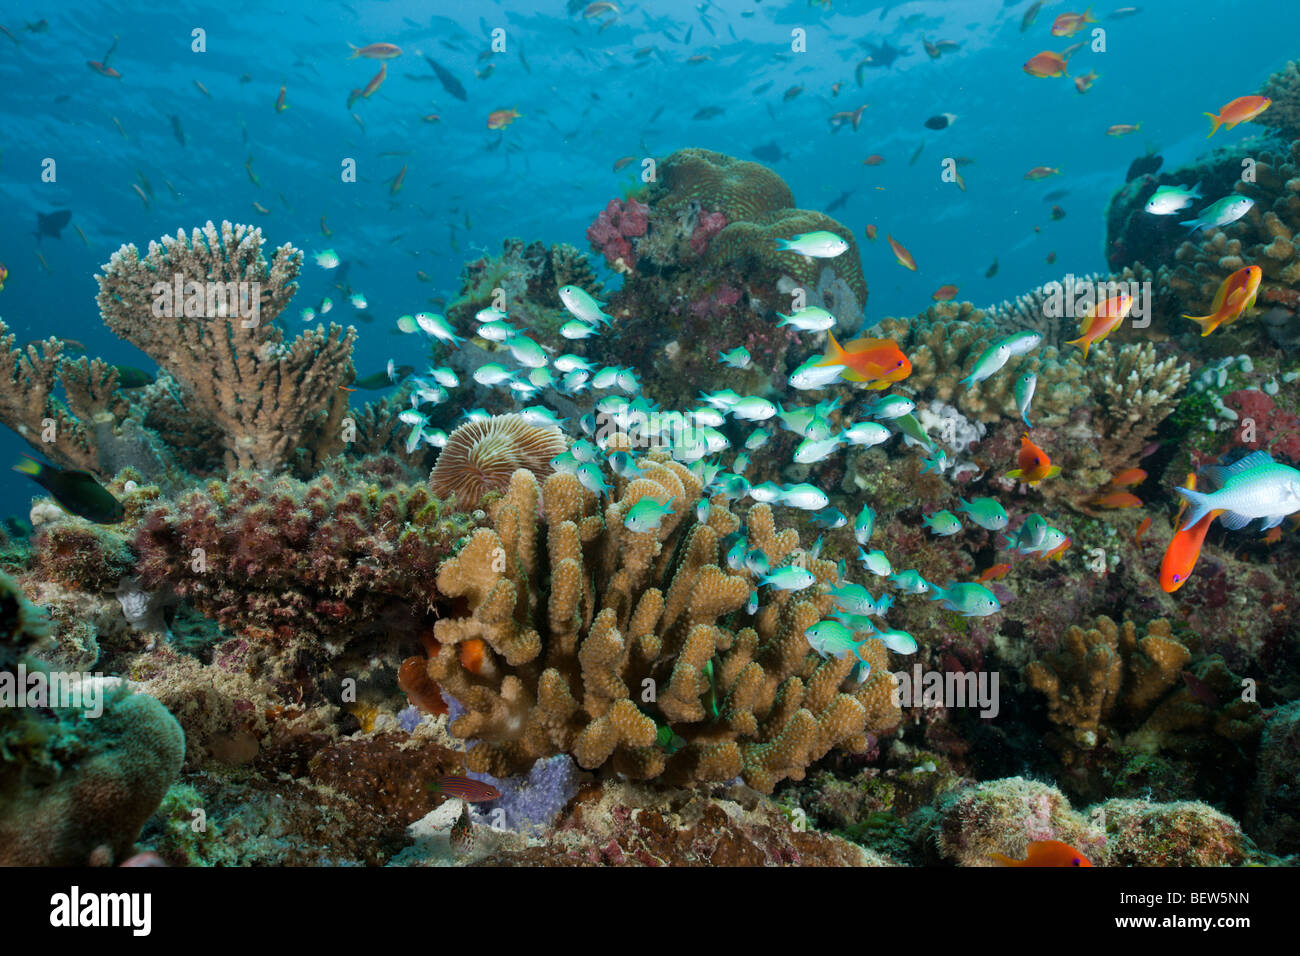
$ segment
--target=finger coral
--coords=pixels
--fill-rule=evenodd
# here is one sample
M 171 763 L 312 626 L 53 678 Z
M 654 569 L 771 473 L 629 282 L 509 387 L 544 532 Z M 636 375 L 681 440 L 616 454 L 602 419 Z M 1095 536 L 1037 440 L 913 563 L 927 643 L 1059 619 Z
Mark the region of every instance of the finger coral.
M 437 621 L 434 634 L 443 647 L 429 662 L 429 673 L 464 713 L 451 723 L 452 734 L 473 742 L 466 759 L 470 770 L 502 776 L 523 772 L 537 759 L 568 751 L 584 769 L 607 768 L 636 779 L 660 778 L 667 782 L 743 780 L 766 793 L 784 778 L 802 779 L 805 767 L 836 747 L 857 752 L 867 748 L 869 735 L 898 725 L 883 644 L 869 639 L 861 653 L 872 665 L 870 679 L 848 690 L 842 687 L 854 664 L 850 657 L 820 660 L 811 652 L 803 631 L 830 610 L 836 566 L 799 552 L 797 532 L 776 530 L 770 508 L 759 504 L 745 516 L 749 538 L 776 566 L 801 560 L 818 581 L 807 591 L 769 593 L 752 615 L 743 610 L 758 582 L 749 571 L 728 571 L 719 559 L 720 540 L 739 529 L 742 520 L 715 497 L 707 523 L 691 521 L 702 485 L 689 470 L 654 451 L 642 460 L 643 478 L 619 481 L 616 496 L 601 514 L 595 497 L 572 474 L 554 473 L 541 487 L 532 472 L 519 470 L 495 509 L 492 529 L 482 528 L 438 572 L 439 593 L 464 602 L 466 613 Z M 623 515 L 646 495 L 671 502 L 673 510 L 655 531 L 635 533 L 623 526 Z M 464 666 L 456 645 L 476 638 L 487 643 L 486 660 L 473 672 Z
M 287 463 L 311 426 L 323 417 L 340 417 L 344 401 L 338 387 L 352 380 L 351 352 L 356 333 L 331 324 L 328 332 L 317 327 L 284 344 L 282 331 L 273 321 L 294 295 L 302 254 L 287 243 L 275 251 L 269 266 L 263 256 L 261 229 L 223 222 L 219 229 L 210 221 L 187 238 L 183 231 L 151 244 L 143 259 L 134 244 L 121 247 L 96 277 L 99 287 L 97 299 L 103 320 L 116 335 L 142 349 L 184 387 L 187 401 L 219 428 L 227 468 L 278 469 Z M 187 290 L 161 315 L 156 311 L 163 291 L 175 287 Z

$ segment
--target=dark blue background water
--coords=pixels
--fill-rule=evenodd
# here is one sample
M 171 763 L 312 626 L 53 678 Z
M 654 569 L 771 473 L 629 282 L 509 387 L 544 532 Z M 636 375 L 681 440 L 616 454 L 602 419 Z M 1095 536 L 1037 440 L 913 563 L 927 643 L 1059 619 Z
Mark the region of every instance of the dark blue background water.
M 1081 40 L 1050 37 L 1052 19 L 1078 5 L 1046 4 L 1028 33 L 1019 30 L 1026 3 L 977 0 L 891 4 L 835 0 L 829 11 L 803 2 L 625 3 L 612 26 L 567 13 L 565 3 L 325 2 L 136 5 L 61 1 L 6 4 L 0 21 L 21 43 L 0 35 L 0 260 L 10 268 L 0 313 L 22 341 L 54 334 L 81 340 L 93 356 L 150 367 L 144 355 L 108 334 L 97 315 L 93 274 L 117 247 L 222 218 L 261 225 L 271 247 L 289 241 L 308 253 L 299 295 L 285 315 L 291 333 L 331 283 L 309 254 L 330 246 L 351 264 L 349 282 L 367 296 L 374 323 L 363 326 L 355 364 L 363 375 L 397 354 L 392 319 L 455 294 L 461 265 L 511 236 L 586 246 L 584 231 L 605 203 L 633 184 L 636 164 L 612 173 L 614 160 L 698 145 L 750 159 L 752 148 L 775 140 L 789 157 L 774 163 L 804 208 L 822 208 L 848 190 L 848 204 L 832 213 L 860 236 L 867 222 L 879 226 L 879 242 L 859 240 L 870 290 L 868 318 L 921 311 L 940 284 L 957 283 L 961 298 L 987 305 L 1062 275 L 1103 270 L 1104 202 L 1148 143 L 1164 155 L 1167 170 L 1205 149 L 1206 111 L 1251 92 L 1297 51 L 1295 0 L 1259 0 L 1251 4 L 1145 2 L 1139 15 L 1112 21 L 1106 15 L 1129 0 L 1097 7 L 1108 52 L 1077 52 L 1069 72 L 1102 74 L 1090 92 L 1080 96 L 1068 79 L 1032 79 L 1021 70 L 1029 56 Z M 383 41 L 403 47 L 378 93 L 347 110 L 346 97 L 376 74 L 378 61 L 348 58 L 349 46 Z M 31 237 L 37 211 L 71 208 L 89 246 L 69 227 L 58 241 Z M 867 69 L 861 89 L 853 78 L 866 43 L 888 42 L 907 51 L 888 69 Z M 0 513 L 25 512 L 33 485 L 7 470 L 0 479 Z M 968 156 L 965 194 L 939 179 L 944 156 Z M 868 103 L 860 130 L 830 133 L 829 115 Z M 455 74 L 468 92 L 461 103 L 434 78 L 426 54 Z M 917 274 L 895 265 L 884 234 L 900 239 L 917 258 Z M 501 134 L 486 129 L 488 112 L 514 106 L 524 116 Z M 111 64 L 123 78 L 98 76 L 85 62 L 100 59 L 119 36 Z M 962 45 L 934 61 L 922 50 L 921 35 Z M 0 459 L 8 461 L 28 446 L 6 430 L 0 436 Z M 1060 188 L 1066 218 L 1050 222 L 1044 195 Z M 1064 175 L 1033 184 L 1022 177 L 1033 166 L 1059 167 Z M 924 119 L 947 111 L 960 117 L 948 130 L 928 131 Z M 132 189 L 140 171 L 156 195 L 148 210 Z M 507 52 L 482 56 L 496 27 L 505 28 Z M 359 182 L 343 184 L 338 173 L 345 156 L 358 162 Z M 1142 122 L 1138 135 L 1105 137 L 1111 124 Z M 353 311 L 334 293 L 333 321 L 350 322 Z M 793 28 L 806 30 L 807 53 L 791 54 Z M 57 161 L 57 183 L 40 182 L 45 157 Z M 193 29 L 206 29 L 207 53 L 191 52 Z M 407 164 L 404 190 L 390 197 L 388 183 Z M 1241 139 L 1257 127 L 1218 134 L 1211 145 Z M 726 110 L 715 120 L 692 120 L 707 105 Z M 187 144 L 174 138 L 170 115 L 178 116 Z M 250 156 L 262 186 L 252 185 L 244 166 Z M 878 168 L 862 165 L 873 152 L 887 157 Z M 1001 262 L 996 278 L 983 278 L 994 256 Z M 283 83 L 289 110 L 273 109 Z M 47 33 L 22 29 L 46 17 Z M 782 93 L 798 84 L 804 92 L 787 102 Z M 335 235 L 320 234 L 322 215 Z

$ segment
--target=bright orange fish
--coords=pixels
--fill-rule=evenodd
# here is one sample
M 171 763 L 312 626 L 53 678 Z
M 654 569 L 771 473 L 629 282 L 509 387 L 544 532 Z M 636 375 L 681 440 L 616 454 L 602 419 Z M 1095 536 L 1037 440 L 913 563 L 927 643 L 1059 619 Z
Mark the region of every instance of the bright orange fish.
M 1133 486 L 1142 483 L 1148 476 L 1147 472 L 1140 468 L 1131 468 L 1120 472 L 1113 477 L 1110 482 L 1110 487 L 1119 489 Z
M 1092 865 L 1083 854 L 1067 844 L 1054 840 L 1032 841 L 1028 844 L 1025 860 L 1016 860 L 999 853 L 991 853 L 990 857 L 1005 866 L 1022 867 L 1091 867 Z
M 1024 64 L 1023 69 L 1029 75 L 1042 78 L 1046 78 L 1062 76 L 1068 77 L 1066 60 L 1059 54 L 1051 51 L 1044 51 L 1037 54 Z
M 843 365 L 848 366 L 840 376 L 847 381 L 870 383 L 866 387 L 874 390 L 883 389 L 906 378 L 912 372 L 912 366 L 895 341 L 888 339 L 866 338 L 854 340 L 841 347 L 835 338 L 833 332 L 828 332 L 829 343 L 826 355 L 819 365 Z
M 1047 478 L 1060 473 L 1060 467 L 1051 464 L 1048 454 L 1031 441 L 1027 433 L 1022 438 L 1022 442 L 1017 461 L 1018 467 L 1006 473 L 1006 477 L 1015 478 L 1032 486 Z
M 868 224 L 865 228 L 865 235 L 869 240 L 874 242 L 877 237 L 877 227 L 873 224 Z
M 485 642 L 481 639 L 476 638 L 460 643 L 459 648 L 459 657 L 461 665 L 467 670 L 476 675 L 481 672 L 485 659 Z
M 914 258 L 907 249 L 895 240 L 891 236 L 887 235 L 887 240 L 893 251 L 899 264 L 912 271 L 916 271 L 917 267 Z
M 1165 592 L 1172 593 L 1180 589 L 1190 576 L 1199 557 L 1205 536 L 1211 524 L 1222 511 L 1213 511 L 1207 514 L 1194 525 L 1177 531 L 1171 540 L 1163 556 L 1158 581 Z
M 1009 571 L 1011 567 L 1010 563 L 1003 562 L 992 566 L 981 573 L 976 579 L 976 583 L 984 583 L 1003 578 Z
M 1262 278 L 1262 270 L 1256 264 L 1233 271 L 1223 282 L 1217 291 L 1211 307 L 1211 313 L 1204 316 L 1182 316 L 1202 326 L 1202 338 L 1209 335 L 1219 326 L 1233 323 L 1244 314 L 1245 310 L 1254 306 Z
M 1207 138 L 1211 137 L 1222 126 L 1229 131 L 1240 123 L 1253 120 L 1268 108 L 1272 102 L 1269 98 L 1257 95 L 1251 95 L 1236 98 L 1223 106 L 1217 115 L 1209 112 L 1203 113 L 1211 119 L 1212 126 Z
M 1090 345 L 1101 342 L 1115 329 L 1119 326 L 1132 308 L 1133 299 L 1126 291 L 1098 303 L 1085 305 L 1083 313 L 1080 317 L 1082 321 L 1079 338 L 1070 341 L 1066 344 L 1082 345 L 1085 361 Z
M 1135 546 L 1141 549 L 1141 537 L 1151 528 L 1152 521 L 1151 516 L 1146 516 L 1139 525 L 1135 533 Z
M 1051 34 L 1057 37 L 1070 37 L 1081 31 L 1086 24 L 1099 22 L 1091 14 L 1091 8 L 1088 8 L 1083 14 L 1065 13 L 1058 16 L 1052 25 Z
M 952 300 L 958 294 L 958 287 L 950 284 L 942 286 L 932 294 L 933 301 L 944 302 Z
M 508 109 L 495 110 L 488 115 L 487 126 L 489 130 L 501 130 L 506 128 L 522 115 L 512 108 Z
M 1128 492 L 1122 491 L 1116 491 L 1100 496 L 1094 497 L 1090 503 L 1096 506 L 1104 508 L 1117 509 L 1129 508 L 1142 506 L 1144 502 L 1136 496 Z
M 1052 176 L 1061 174 L 1059 168 L 1040 166 L 1032 169 L 1025 174 L 1024 179 L 1032 181 L 1038 181 Z

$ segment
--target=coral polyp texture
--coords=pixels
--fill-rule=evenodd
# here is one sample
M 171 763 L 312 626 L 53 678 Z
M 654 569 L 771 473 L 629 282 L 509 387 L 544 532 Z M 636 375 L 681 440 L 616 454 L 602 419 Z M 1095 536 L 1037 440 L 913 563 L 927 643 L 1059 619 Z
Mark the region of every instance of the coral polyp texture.
M 770 594 L 753 615 L 743 610 L 757 582 L 749 571 L 733 572 L 720 562 L 719 539 L 736 531 L 742 521 L 715 498 L 707 523 L 689 520 L 702 491 L 698 479 L 682 466 L 652 452 L 639 479 L 623 482 L 602 515 L 593 496 L 570 474 L 554 474 L 540 486 L 530 471 L 515 472 L 506 495 L 495 505 L 493 529 L 481 529 L 437 573 L 440 593 L 466 602 L 467 614 L 439 619 L 434 632 L 442 647 L 429 663 L 429 673 L 465 712 L 449 725 L 453 734 L 471 742 L 467 766 L 497 775 L 524 772 L 536 759 L 568 751 L 584 769 L 606 768 L 634 778 L 675 782 L 743 780 L 765 793 L 782 779 L 802 779 L 806 766 L 834 749 L 865 751 L 869 736 L 898 724 L 883 644 L 872 640 L 862 654 L 873 666 L 872 677 L 850 690 L 841 689 L 855 662 L 850 658 L 816 659 L 802 633 L 830 609 L 834 564 L 803 558 L 819 582 L 814 590 Z M 798 535 L 790 530 L 777 532 L 770 509 L 759 504 L 744 518 L 752 541 L 778 566 L 798 559 Z M 672 503 L 673 511 L 653 532 L 633 532 L 623 524 L 628 510 L 648 495 Z M 465 667 L 457 646 L 473 639 L 487 643 L 487 660 L 472 669 Z M 681 738 L 674 746 L 660 736 Z
M 563 433 L 555 427 L 530 425 L 521 415 L 512 414 L 465 422 L 449 435 L 429 479 L 430 488 L 440 499 L 455 496 L 458 506 L 464 509 L 473 509 L 486 492 L 505 490 L 514 472 L 523 467 L 539 477 L 550 475 L 552 458 L 566 451 L 567 443 Z

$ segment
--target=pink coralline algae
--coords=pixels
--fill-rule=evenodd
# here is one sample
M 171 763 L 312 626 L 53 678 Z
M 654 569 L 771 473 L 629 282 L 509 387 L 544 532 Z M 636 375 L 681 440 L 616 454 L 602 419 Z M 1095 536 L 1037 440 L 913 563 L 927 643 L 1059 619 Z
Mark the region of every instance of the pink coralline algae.
M 690 314 L 695 318 L 718 317 L 724 314 L 726 310 L 734 306 L 740 301 L 741 295 L 739 290 L 729 285 L 723 284 L 708 295 L 691 303 L 689 307 Z
M 1252 449 L 1267 449 L 1276 457 L 1280 456 L 1300 464 L 1300 417 L 1277 406 L 1276 402 L 1264 392 L 1254 389 L 1242 389 L 1227 395 L 1224 404 L 1238 413 L 1238 427 L 1234 432 L 1235 438 L 1244 438 L 1247 418 L 1254 422 L 1254 441 L 1241 441 L 1240 444 Z
M 698 255 L 703 253 L 709 243 L 727 224 L 726 216 L 720 212 L 701 213 L 698 218 L 697 224 L 690 238 L 690 246 L 693 252 Z
M 587 228 L 586 235 L 593 246 L 604 255 L 608 263 L 614 267 L 620 258 L 629 269 L 635 264 L 630 239 L 644 236 L 647 230 L 649 206 L 633 199 L 625 201 L 611 200 L 592 225 Z

